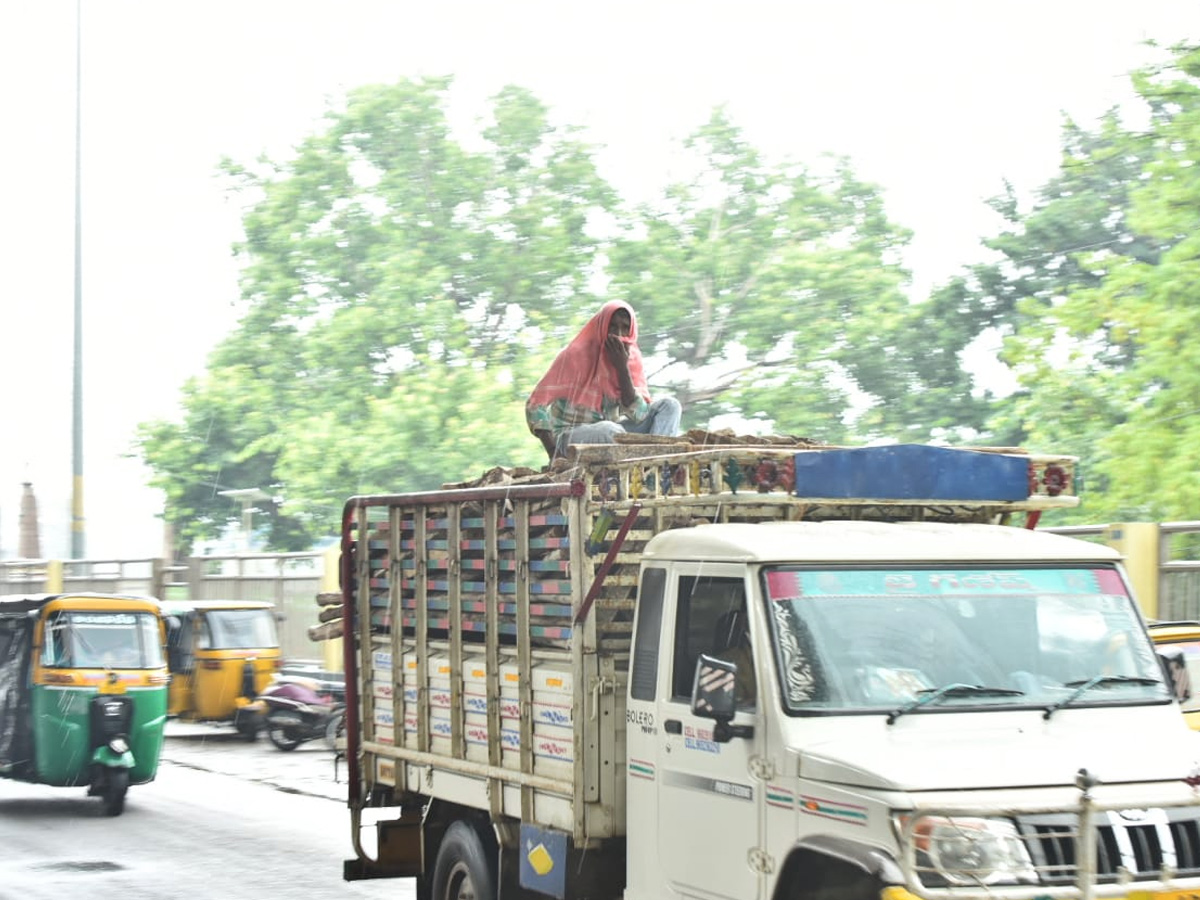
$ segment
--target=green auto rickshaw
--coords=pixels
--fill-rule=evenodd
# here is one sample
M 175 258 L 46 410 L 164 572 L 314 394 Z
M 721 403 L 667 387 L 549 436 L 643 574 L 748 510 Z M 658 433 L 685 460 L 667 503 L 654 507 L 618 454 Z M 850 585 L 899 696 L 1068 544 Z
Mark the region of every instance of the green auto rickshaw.
M 169 678 L 164 649 L 166 634 L 159 601 L 145 597 L 81 593 L 71 594 L 0 596 L 0 778 L 58 786 L 87 786 L 89 796 L 100 796 L 108 816 L 123 812 L 128 785 L 151 782 L 157 774 L 166 720 Z

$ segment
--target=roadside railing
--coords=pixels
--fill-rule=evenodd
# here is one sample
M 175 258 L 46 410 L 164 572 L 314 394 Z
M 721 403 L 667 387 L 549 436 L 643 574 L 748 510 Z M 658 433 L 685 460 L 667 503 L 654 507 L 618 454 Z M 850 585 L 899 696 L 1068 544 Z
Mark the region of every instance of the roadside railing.
M 1181 521 L 1159 524 L 1159 557 L 1158 561 L 1160 608 L 1162 618 L 1179 619 L 1200 619 L 1200 559 L 1195 558 L 1200 554 L 1200 521 Z
M 11 595 L 44 593 L 48 591 L 48 585 L 55 577 L 52 570 L 55 565 L 61 566 L 61 563 L 42 559 L 0 560 L 0 595 Z
M 161 572 L 163 564 L 161 559 L 146 558 L 129 560 L 104 559 L 96 560 L 71 560 L 62 562 L 62 590 L 76 592 L 123 593 L 160 597 L 162 581 Z
M 1157 618 L 1165 620 L 1200 620 L 1200 521 L 1161 522 L 1154 526 L 1156 530 L 1156 558 L 1147 562 L 1153 565 L 1157 578 Z M 1130 526 L 1098 525 L 1051 526 L 1040 530 L 1105 543 L 1107 538 Z M 1132 547 L 1121 547 L 1128 557 L 1138 551 Z
M 76 592 L 126 593 L 181 600 L 261 600 L 275 604 L 281 647 L 285 659 L 300 664 L 320 662 L 323 649 L 308 637 L 308 628 L 317 622 L 316 596 L 320 591 L 326 568 L 324 552 L 313 551 L 297 553 L 223 555 L 193 557 L 176 563 L 154 558 L 122 560 L 98 559 L 72 560 L 48 560 L 40 559 L 0 560 L 0 595 Z

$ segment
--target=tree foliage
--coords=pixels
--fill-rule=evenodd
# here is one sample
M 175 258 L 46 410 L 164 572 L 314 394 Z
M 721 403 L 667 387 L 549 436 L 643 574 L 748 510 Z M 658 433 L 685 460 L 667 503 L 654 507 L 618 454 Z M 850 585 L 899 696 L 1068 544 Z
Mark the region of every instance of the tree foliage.
M 1134 74 L 1149 124 L 1132 130 L 1114 110 L 1090 129 L 1065 122 L 1060 170 L 1022 211 L 1014 187 L 990 202 L 1005 227 L 984 242 L 994 259 L 970 266 L 925 297 L 912 297 L 903 261 L 910 232 L 888 218 L 880 189 L 859 179 L 845 159 L 768 163 L 720 108 L 685 142 L 695 168 L 652 202 L 631 210 L 599 174 L 593 149 L 527 91 L 513 86 L 498 93 L 476 135 L 455 135 L 446 112 L 450 78 L 415 80 L 356 89 L 287 160 L 224 165 L 245 205 L 241 320 L 212 354 L 206 374 L 184 386 L 182 420 L 145 423 L 140 447 L 185 544 L 216 535 L 241 509 L 223 490 L 258 486 L 277 498 L 261 517 L 270 547 L 295 550 L 336 529 L 343 502 L 352 494 L 431 489 L 499 465 L 542 465 L 545 453 L 525 429 L 522 403 L 554 354 L 605 299 L 624 298 L 637 309 L 652 389 L 680 397 L 687 426 L 712 426 L 727 415 L 769 430 L 846 443 L 875 439 L 991 443 L 1081 456 L 1088 500 L 1075 518 L 1193 517 L 1200 470 L 1199 304 L 1192 297 L 1200 263 L 1200 51 L 1181 46 L 1166 67 Z M 988 341 L 998 342 L 1018 388 L 1010 394 L 975 377 L 966 362 Z
M 687 421 L 704 424 L 724 412 L 761 420 L 776 430 L 833 441 L 845 440 L 850 432 L 847 413 L 856 399 L 878 397 L 886 380 L 886 324 L 903 314 L 907 276 L 900 259 L 910 234 L 887 219 L 879 189 L 856 179 L 845 160 L 832 160 L 823 173 L 795 165 L 768 166 L 721 109 L 687 143 L 700 162 L 695 180 L 668 187 L 661 203 L 640 210 L 612 251 L 612 294 L 630 302 L 656 328 L 651 334 L 643 327 L 643 345 L 667 361 L 661 379 L 682 401 Z
M 168 512 L 185 543 L 216 535 L 239 508 L 219 490 L 257 486 L 285 500 L 265 517 L 270 546 L 292 549 L 334 529 L 342 502 L 353 493 L 427 489 L 503 461 L 533 463 L 543 451 L 524 434 L 521 406 L 537 359 L 526 344 L 531 324 L 568 316 L 598 301 L 588 293 L 600 243 L 588 225 L 616 203 L 613 191 L 597 174 L 589 149 L 573 130 L 553 127 L 545 108 L 526 91 L 510 87 L 495 98 L 481 149 L 470 150 L 451 134 L 445 111 L 448 78 L 361 88 L 284 162 L 259 161 L 256 166 L 225 165 L 247 203 L 242 247 L 244 313 L 238 326 L 212 354 L 206 374 L 185 387 L 185 421 L 146 423 L 141 432 L 142 452 L 168 497 Z
M 609 295 L 626 297 L 639 311 L 645 348 L 663 365 L 654 389 L 676 391 L 696 425 L 723 411 L 765 419 L 772 427 L 834 440 L 845 438 L 847 400 L 884 384 L 882 332 L 870 323 L 901 315 L 906 274 L 898 262 L 908 233 L 888 222 L 878 190 L 857 180 L 843 161 L 820 176 L 794 166 L 768 167 L 720 110 L 688 142 L 700 165 L 696 182 L 669 187 L 659 205 L 629 213 L 598 173 L 591 149 L 573 129 L 553 126 L 547 109 L 527 91 L 509 87 L 496 96 L 475 150 L 452 134 L 444 111 L 449 78 L 361 88 L 285 161 L 225 166 L 248 203 L 242 247 L 244 312 L 238 327 L 212 354 L 207 374 L 186 386 L 184 422 L 146 423 L 141 445 L 185 542 L 215 535 L 239 510 L 220 490 L 258 486 L 281 498 L 264 516 L 270 545 L 289 549 L 336 528 L 342 502 L 354 493 L 429 489 L 500 464 L 540 465 L 545 456 L 524 428 L 523 401 L 554 353 Z
M 1178 48 L 1172 63 L 1157 71 L 1137 73 L 1134 82 L 1149 111 L 1149 126 L 1143 131 L 1122 131 L 1114 115 L 1106 118 L 1095 135 L 1068 128 L 1062 175 L 1042 194 L 1044 202 L 1020 223 L 1022 235 L 1008 234 L 999 244 L 1012 263 L 1007 277 L 996 278 L 994 295 L 1007 308 L 1009 331 L 1004 355 L 1017 370 L 1022 388 L 995 416 L 1009 433 L 1027 441 L 1054 445 L 1085 459 L 1089 491 L 1078 518 L 1118 520 L 1193 516 L 1197 482 L 1196 438 L 1200 435 L 1198 306 L 1194 297 L 1200 224 L 1200 177 L 1193 168 L 1200 146 L 1200 105 L 1197 92 L 1200 57 L 1194 48 Z

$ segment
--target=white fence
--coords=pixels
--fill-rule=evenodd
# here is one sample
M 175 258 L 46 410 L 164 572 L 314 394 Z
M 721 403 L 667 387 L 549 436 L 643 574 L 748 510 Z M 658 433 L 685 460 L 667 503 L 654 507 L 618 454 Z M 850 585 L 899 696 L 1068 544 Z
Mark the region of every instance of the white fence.
M 1200 521 L 1177 521 L 1157 524 L 1157 558 L 1149 561 L 1157 572 L 1157 618 L 1164 620 L 1200 620 Z M 1079 525 L 1053 527 L 1042 529 L 1049 532 L 1100 541 L 1114 528 L 1109 525 Z
M 317 551 L 300 553 L 254 554 L 192 557 L 182 564 L 168 564 L 160 559 L 106 560 L 0 560 L 0 595 L 71 592 L 127 593 L 147 595 L 165 599 L 204 599 L 263 600 L 276 605 L 283 656 L 290 662 L 320 661 L 323 648 L 309 639 L 306 630 L 317 622 L 316 594 L 321 590 L 326 568 L 326 554 Z

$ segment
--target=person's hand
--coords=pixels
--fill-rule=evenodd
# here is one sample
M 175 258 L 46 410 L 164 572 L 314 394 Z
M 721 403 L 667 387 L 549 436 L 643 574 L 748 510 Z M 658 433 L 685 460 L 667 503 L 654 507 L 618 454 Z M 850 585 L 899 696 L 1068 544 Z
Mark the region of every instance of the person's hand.
M 542 430 L 534 432 L 542 444 L 549 456 L 552 462 L 556 451 L 556 442 L 553 435 L 550 431 Z
M 630 345 L 631 341 L 619 335 L 611 333 L 605 339 L 605 352 L 616 373 L 620 388 L 620 401 L 623 407 L 630 407 L 636 400 L 636 394 L 629 368 Z
M 629 351 L 629 344 L 618 335 L 610 334 L 605 339 L 605 351 L 611 363 L 619 372 L 628 367 Z

